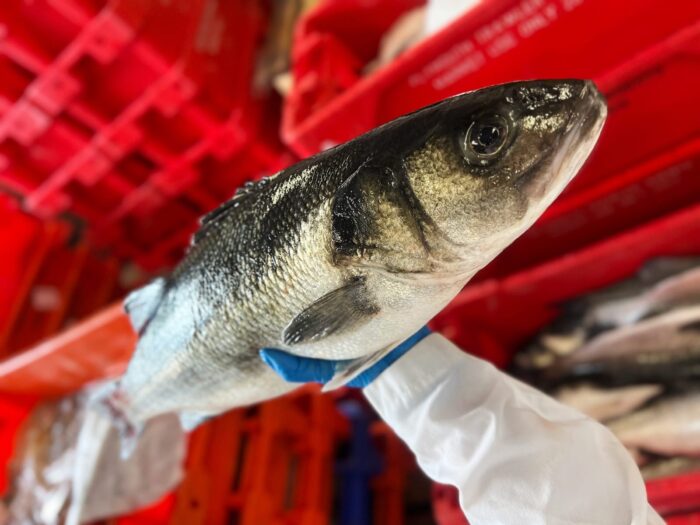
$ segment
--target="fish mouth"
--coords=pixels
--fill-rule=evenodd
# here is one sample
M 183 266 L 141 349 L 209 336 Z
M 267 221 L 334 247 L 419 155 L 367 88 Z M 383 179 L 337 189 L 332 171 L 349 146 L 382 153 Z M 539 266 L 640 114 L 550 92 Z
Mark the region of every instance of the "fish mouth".
M 575 132 L 579 137 L 591 139 L 596 141 L 601 132 L 607 116 L 607 105 L 606 100 L 593 81 L 584 81 L 583 87 L 579 95 L 581 101 L 580 108 L 578 112 L 578 118 L 573 114 L 570 120 L 570 128 L 569 133 Z M 578 126 L 572 121 L 578 120 Z
M 519 180 L 520 185 L 532 203 L 543 202 L 547 205 L 551 203 L 578 172 L 590 154 L 598 140 L 607 116 L 607 105 L 605 99 L 592 80 L 580 82 L 581 87 L 575 102 L 575 108 L 571 110 L 564 133 L 558 137 L 546 151 L 541 153 L 540 159 Z M 541 174 L 544 163 L 546 174 Z

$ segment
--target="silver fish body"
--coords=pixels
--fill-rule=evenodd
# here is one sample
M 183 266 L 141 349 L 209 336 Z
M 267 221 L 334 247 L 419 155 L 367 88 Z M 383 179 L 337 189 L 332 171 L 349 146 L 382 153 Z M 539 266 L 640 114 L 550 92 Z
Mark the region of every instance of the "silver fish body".
M 615 384 L 629 384 L 639 382 L 665 382 L 669 380 L 694 380 L 700 377 L 700 306 L 688 306 L 642 321 L 635 325 L 622 327 L 597 336 L 570 355 L 557 362 L 547 373 L 550 380 L 561 381 L 575 378 L 595 380 Z
M 615 388 L 603 388 L 588 384 L 581 384 L 573 386 L 565 386 L 558 390 L 554 396 L 560 402 L 578 410 L 592 418 L 600 421 L 604 421 L 622 416 L 636 409 L 658 395 L 663 391 L 663 387 L 659 385 L 649 384 L 632 385 Z
M 276 347 L 300 356 L 354 361 L 356 365 L 340 374 L 346 376 L 403 341 L 440 311 L 477 272 L 525 230 L 539 217 L 581 167 L 597 140 L 606 116 L 606 104 L 592 82 L 547 80 L 507 84 L 460 95 L 404 116 L 345 144 L 315 156 L 247 188 L 205 218 L 185 259 L 170 273 L 129 296 L 125 305 L 140 338 L 125 376 L 100 399 L 127 434 L 134 434 L 141 422 L 164 412 L 178 412 L 188 428 L 209 416 L 284 394 L 295 387 L 276 376 L 259 358 L 259 348 Z
M 652 315 L 657 315 L 679 306 L 697 303 L 700 298 L 700 260 L 696 257 L 665 257 L 649 260 L 634 276 L 565 303 L 562 307 L 562 313 L 525 348 L 516 355 L 514 373 L 526 374 L 531 370 L 543 369 L 551 365 L 559 358 L 570 354 L 582 347 L 588 340 L 606 331 L 632 324 Z
M 700 391 L 691 391 L 655 401 L 647 407 L 609 423 L 609 427 L 622 443 L 629 447 L 657 454 L 673 456 L 678 455 L 700 457 Z
M 630 325 L 647 316 L 661 313 L 676 307 L 689 304 L 700 303 L 700 266 L 668 278 L 660 282 L 645 292 L 634 297 L 607 303 L 600 306 L 590 313 L 597 323 L 618 326 Z
M 642 475 L 645 480 L 650 480 L 675 476 L 691 472 L 700 470 L 700 458 L 692 457 L 677 456 L 677 457 L 659 459 L 643 466 L 641 470 Z

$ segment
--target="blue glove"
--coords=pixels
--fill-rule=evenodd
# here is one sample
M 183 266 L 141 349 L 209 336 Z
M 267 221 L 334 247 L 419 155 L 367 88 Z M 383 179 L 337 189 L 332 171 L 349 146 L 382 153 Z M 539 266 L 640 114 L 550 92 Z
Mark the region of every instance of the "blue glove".
M 286 381 L 302 383 L 313 382 L 324 384 L 332 378 L 336 371 L 336 366 L 345 364 L 349 361 L 339 361 L 300 357 L 278 349 L 270 348 L 265 348 L 260 351 L 261 359 Z M 347 386 L 362 388 L 368 385 L 387 368 L 412 348 L 420 341 L 432 332 L 428 327 L 424 327 L 395 348 L 382 359 L 347 383 Z

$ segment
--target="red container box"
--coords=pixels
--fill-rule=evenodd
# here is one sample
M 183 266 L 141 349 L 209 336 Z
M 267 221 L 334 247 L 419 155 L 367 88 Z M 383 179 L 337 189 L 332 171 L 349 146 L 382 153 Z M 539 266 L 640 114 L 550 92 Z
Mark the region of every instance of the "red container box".
M 348 422 L 335 407 L 331 397 L 320 395 L 316 388 L 307 387 L 290 395 L 264 403 L 255 408 L 236 410 L 201 427 L 193 434 L 188 461 L 186 478 L 177 492 L 177 502 L 170 524 L 175 525 L 222 525 L 226 523 L 284 525 L 323 525 L 328 522 L 332 500 L 332 481 L 335 447 L 340 438 L 349 432 Z
M 3 33 L 0 75 L 7 79 L 0 88 L 0 182 L 22 196 L 25 209 L 45 219 L 68 211 L 88 222 L 93 240 L 122 256 L 136 259 L 151 270 L 171 265 L 188 243 L 182 232 L 193 228 L 196 218 L 230 196 L 243 181 L 272 173 L 290 161 L 277 139 L 276 118 L 268 118 L 277 104 L 267 96 L 253 97 L 250 86 L 255 55 L 265 25 L 267 7 L 263 1 L 156 0 L 37 0 L 5 3 L 0 8 L 0 27 Z M 158 217 L 157 229 L 143 223 L 145 217 Z M 162 241 L 167 248 L 160 252 L 145 253 Z
M 77 239 L 76 225 L 57 221 L 40 221 L 18 210 L 16 204 L 8 197 L 0 197 L 0 243 L 6 251 L 0 261 L 0 357 L 6 357 L 10 354 L 23 350 L 78 319 L 92 313 L 114 299 L 120 291 L 117 286 L 118 266 L 115 259 L 105 255 L 97 256 L 85 242 Z
M 334 78 L 318 65 L 333 61 L 334 48 L 313 45 L 320 38 L 336 38 L 346 49 L 334 62 L 342 62 L 348 54 L 360 61 L 369 54 L 366 49 L 353 49 L 354 40 L 338 33 L 340 25 L 328 22 L 336 12 L 375 13 L 378 2 L 327 2 L 310 14 L 295 38 L 295 87 L 284 107 L 282 133 L 284 141 L 300 155 L 307 155 L 354 137 L 400 115 L 461 92 L 503 82 L 533 78 L 570 77 L 594 78 L 609 100 L 609 118 L 599 144 L 587 165 L 542 219 L 477 279 L 507 274 L 557 256 L 697 201 L 700 196 L 700 179 L 696 175 L 700 160 L 700 106 L 694 100 L 700 88 L 700 3 L 690 0 L 675 2 L 672 10 L 661 0 L 643 0 L 630 7 L 628 2 L 600 0 L 492 0 L 479 4 L 455 22 L 370 76 L 360 78 L 341 93 L 333 86 Z M 346 33 L 355 18 L 347 14 Z M 325 94 L 330 84 L 334 96 Z

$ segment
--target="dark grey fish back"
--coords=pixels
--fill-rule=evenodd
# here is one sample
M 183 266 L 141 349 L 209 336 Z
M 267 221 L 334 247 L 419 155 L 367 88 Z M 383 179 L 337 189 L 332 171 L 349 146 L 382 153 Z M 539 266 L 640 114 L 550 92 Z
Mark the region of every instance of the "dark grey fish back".
M 333 198 L 338 187 L 352 171 L 354 162 L 349 158 L 339 159 L 334 155 L 323 158 L 320 162 L 299 164 L 273 177 L 265 179 L 245 188 L 228 201 L 202 219 L 202 226 L 195 236 L 187 256 L 173 272 L 172 277 L 174 281 L 193 277 L 193 272 L 214 272 L 221 277 L 226 274 L 230 286 L 236 286 L 241 276 L 253 277 L 254 282 L 262 278 L 267 271 L 274 268 L 278 251 L 287 248 L 299 239 L 300 230 L 306 219 L 325 202 Z

